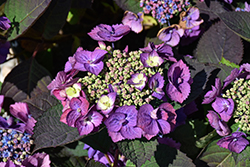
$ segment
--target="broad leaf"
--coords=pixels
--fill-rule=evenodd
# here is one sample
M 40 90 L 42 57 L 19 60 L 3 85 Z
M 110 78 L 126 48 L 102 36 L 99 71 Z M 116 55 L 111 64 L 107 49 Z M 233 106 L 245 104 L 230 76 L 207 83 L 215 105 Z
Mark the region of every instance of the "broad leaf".
M 88 156 L 88 151 L 83 149 L 84 145 L 84 143 L 80 141 L 76 141 L 76 142 L 68 144 L 69 145 L 64 146 L 62 150 L 60 151 L 60 155 L 61 154 L 68 157 L 73 156 L 77 157 Z
M 139 166 L 140 166 L 146 162 L 146 160 L 150 160 L 153 155 L 154 157 L 154 152 L 156 151 L 156 147 L 158 143 L 156 139 L 154 140 L 147 141 L 144 137 L 143 139 L 127 140 L 122 141 L 117 143 L 119 149 L 122 153 L 127 158 L 136 165 Z
M 68 13 L 70 9 L 71 4 L 71 0 L 61 1 L 63 0 L 53 0 L 46 11 L 45 12 L 36 22 L 33 27 L 33 28 L 41 33 L 43 38 L 48 39 L 50 39 L 56 35 L 63 26 L 65 24 Z
M 200 12 L 201 17 L 205 20 L 213 20 L 217 18 L 218 18 L 218 13 L 222 13 L 226 11 L 223 6 L 223 5 L 219 4 L 221 3 L 217 1 L 211 1 L 209 0 L 209 5 L 208 5 L 204 2 L 197 2 L 196 6 L 197 6 Z
M 208 63 L 219 64 L 223 58 L 232 62 L 236 64 L 238 64 L 241 62 L 243 53 L 243 46 L 240 37 L 238 36 L 227 28 L 226 27 L 223 23 L 224 22 L 219 22 L 209 28 L 209 30 L 204 33 L 199 42 L 197 48 L 196 56 L 199 62 L 204 63 Z
M 163 144 L 161 144 L 157 146 L 157 151 L 155 152 L 155 156 L 152 156 L 150 162 L 148 159 L 145 164 L 142 165 L 142 167 L 154 167 L 167 166 L 171 167 L 182 166 L 194 167 L 195 166 L 192 162 L 192 160 L 185 155 L 185 154 L 178 150 L 176 150 L 176 149 Z
M 34 58 L 30 58 L 30 59 L 21 63 L 12 70 L 6 77 L 2 86 L 1 94 L 7 97 L 11 98 L 15 101 L 21 101 L 30 97 L 32 91 L 35 89 L 42 91 L 47 91 L 46 87 L 51 81 L 49 78 L 49 73 L 45 68 L 38 64 L 36 60 Z
M 218 14 L 219 18 L 224 22 L 226 26 L 238 35 L 244 39 L 248 41 L 250 41 L 250 13 L 248 12 L 226 12 Z
M 239 154 L 235 153 L 232 152 L 227 149 L 219 147 L 217 144 L 218 140 L 216 140 L 211 143 L 208 146 L 206 150 L 202 155 L 200 159 L 205 162 L 210 166 L 223 166 L 232 167 L 239 166 L 237 167 L 244 166 L 249 166 L 250 163 L 249 158 L 250 148 L 248 147 L 243 151 Z
M 62 108 L 63 108 L 59 101 L 58 102 L 58 103 L 47 110 L 42 116 L 37 119 L 37 122 L 34 129 L 34 135 L 33 135 L 35 147 L 33 151 L 34 152 L 37 150 L 42 149 L 40 148 L 54 147 L 67 144 L 72 142 L 78 140 L 84 136 L 79 136 L 79 134 L 77 128 L 70 127 L 64 123 L 60 122 L 60 118 L 62 113 Z
M 143 11 L 143 10 L 140 6 L 140 0 L 115 0 L 116 4 L 125 11 L 127 10 L 132 12 L 137 13 Z
M 90 134 L 82 139 L 80 140 L 83 142 L 86 144 L 87 144 L 93 148 L 93 149 L 101 151 L 103 153 L 107 153 L 109 150 L 111 146 L 112 142 L 112 141 L 107 132 L 107 130 L 104 126 L 103 128 L 98 131 L 100 132 Z
M 7 17 L 14 25 L 14 29 L 11 31 L 10 36 L 8 39 L 8 40 L 12 40 L 16 38 L 21 35 L 25 31 L 34 23 L 36 19 L 40 17 L 41 15 L 49 5 L 51 1 L 52 0 L 35 0 L 31 1 L 27 0 L 8 0 L 5 5 L 5 9 L 4 10 Z

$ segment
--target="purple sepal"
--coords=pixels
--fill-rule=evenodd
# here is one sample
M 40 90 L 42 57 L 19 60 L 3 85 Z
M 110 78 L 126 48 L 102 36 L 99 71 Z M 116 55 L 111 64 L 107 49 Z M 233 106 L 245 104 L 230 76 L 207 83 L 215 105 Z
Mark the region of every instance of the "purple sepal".
M 230 99 L 226 99 L 219 97 L 217 97 L 215 101 L 212 104 L 213 109 L 220 115 L 221 119 L 225 121 L 226 122 L 228 122 L 231 117 L 233 113 L 234 107 L 234 102 L 233 100 L 229 98 Z
M 125 11 L 124 16 L 122 20 L 122 22 L 124 25 L 128 25 L 131 29 L 133 31 L 136 33 L 140 33 L 143 29 L 142 21 L 143 21 L 144 14 L 141 12 L 140 11 L 137 15 L 134 13 L 129 11 Z
M 6 121 L 6 119 L 0 116 L 0 130 L 1 128 L 4 129 L 11 129 L 24 133 L 25 129 L 25 126 L 27 126 L 23 123 L 15 123 L 13 118 L 11 117 L 9 117 Z
M 234 69 L 233 69 L 228 77 L 223 81 L 224 83 L 223 88 L 221 89 L 223 89 L 233 81 L 237 78 L 238 78 L 238 75 L 239 77 L 243 69 L 242 68 L 238 69 L 236 68 Z
M 148 83 L 150 90 L 151 88 L 154 92 L 153 91 L 152 96 L 156 97 L 156 98 L 160 99 L 164 98 L 162 97 L 165 96 L 165 92 L 162 89 L 164 85 L 165 81 L 164 82 L 164 78 L 165 77 L 161 76 L 162 75 L 158 72 L 150 78 Z
M 243 132 L 235 132 L 230 135 L 232 136 L 227 136 L 220 139 L 217 143 L 217 145 L 219 145 L 221 147 L 228 149 L 233 152 L 239 153 L 242 152 L 249 143 L 249 141 L 242 136 L 245 136 L 246 138 L 246 134 Z
M 211 110 L 209 111 L 208 112 L 207 117 L 211 126 L 213 127 L 220 136 L 225 136 L 230 134 L 231 132 L 229 128 L 225 122 L 220 120 L 219 116 L 218 115 L 218 114 Z
M 200 17 L 199 9 L 196 7 L 190 7 L 186 10 L 188 11 L 183 11 L 180 15 L 180 20 L 179 25 L 184 28 L 186 29 L 190 29 L 201 24 L 202 22 L 203 24 L 203 20 Z
M 98 101 L 96 106 L 97 110 L 101 110 L 101 111 L 104 115 L 108 115 L 113 109 L 115 104 L 116 96 L 116 92 L 112 92 L 107 95 L 102 95 Z M 102 99 L 106 98 L 105 99 L 105 100 Z
M 0 42 L 0 64 L 5 62 L 8 54 L 9 54 L 10 44 L 10 42 L 4 42 L 4 44 L 1 40 Z
M 136 126 L 137 122 L 137 115 L 138 111 L 136 110 L 135 106 L 124 106 L 120 107 L 105 120 L 104 122 L 108 130 L 109 135 L 112 139 L 114 143 L 115 142 L 125 139 L 131 139 L 140 138 L 142 133 L 142 130 Z
M 3 16 L 1 16 L 0 19 L 0 27 L 2 30 L 6 30 L 10 28 L 11 27 L 10 23 L 11 23 L 9 19 L 7 17 Z
M 202 103 L 203 104 L 208 104 L 212 102 L 216 97 L 220 97 L 221 95 L 221 90 L 222 92 L 221 85 L 221 80 L 218 78 L 216 78 L 215 81 L 215 86 L 212 86 L 212 90 L 209 91 L 205 94 L 204 99 Z
M 168 71 L 168 78 L 169 82 L 166 87 L 166 91 L 168 96 L 173 100 L 178 102 L 181 103 L 187 98 L 191 90 L 190 82 L 191 80 L 189 69 L 186 64 L 184 64 L 182 60 L 179 60 L 178 62 L 171 65 Z
M 160 144 L 164 144 L 177 149 L 180 150 L 181 145 L 182 144 L 177 142 L 171 138 L 167 137 L 161 138 L 158 137 L 157 139 Z
M 141 90 L 145 87 L 147 80 L 147 78 L 145 74 L 143 73 L 137 73 L 135 74 L 134 74 L 130 77 L 132 78 L 128 80 L 127 83 L 128 84 L 134 85 L 135 88 L 141 91 L 143 91 Z
M 79 134 L 80 135 L 86 135 L 90 133 L 97 127 L 102 123 L 103 117 L 101 114 L 96 111 L 90 111 L 88 115 L 86 116 L 82 116 L 78 118 L 75 124 L 76 128 L 77 127 Z
M 34 155 L 30 156 L 23 161 L 22 164 L 23 165 L 27 167 L 50 167 L 50 164 L 51 162 L 49 158 L 49 154 L 43 153 L 35 153 Z
M 168 27 L 165 27 L 160 30 L 157 35 L 158 38 L 165 43 L 173 47 L 179 44 L 180 40 L 180 39 L 183 35 L 184 34 L 184 30 L 178 25 L 176 24 L 174 24 Z
M 121 39 L 123 36 L 130 32 L 130 27 L 126 25 L 118 24 L 110 26 L 109 25 L 101 24 L 99 25 L 98 25 L 87 34 L 93 39 L 99 41 L 103 41 L 114 42 Z

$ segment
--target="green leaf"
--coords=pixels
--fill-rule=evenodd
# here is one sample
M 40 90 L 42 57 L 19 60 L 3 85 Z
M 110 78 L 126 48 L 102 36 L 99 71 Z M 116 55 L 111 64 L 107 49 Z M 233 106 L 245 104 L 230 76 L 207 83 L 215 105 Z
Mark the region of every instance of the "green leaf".
M 235 68 L 239 68 L 241 66 L 234 64 L 236 63 L 233 63 L 228 60 L 226 60 L 223 56 L 220 63 L 223 64 L 224 64 L 231 67 Z
M 3 95 L 6 97 L 12 98 L 14 101 L 19 102 L 31 96 L 31 92 L 35 89 L 38 91 L 43 92 L 48 92 L 47 87 L 46 89 L 47 86 L 51 81 L 49 72 L 42 66 L 38 64 L 36 60 L 34 58 L 30 58 L 30 59 L 19 64 L 19 65 L 12 69 L 12 70 L 6 77 L 2 86 L 1 93 Z
M 127 10 L 133 12 L 137 14 L 139 12 L 143 11 L 143 10 L 140 6 L 140 0 L 115 0 L 116 4 L 125 11 Z
M 14 24 L 13 31 L 10 32 L 8 40 L 12 40 L 16 38 L 22 34 L 34 23 L 36 19 L 40 17 L 41 15 L 49 5 L 51 1 L 52 0 L 35 0 L 31 2 L 32 1 L 26 0 L 8 0 L 5 5 L 5 9 L 4 10 L 7 17 L 10 21 Z
M 248 12 L 237 12 L 231 11 L 233 12 L 228 12 L 220 13 L 218 14 L 219 18 L 223 21 L 228 28 L 238 35 L 244 39 L 248 41 L 250 41 L 250 13 Z
M 124 140 L 117 143 L 119 149 L 122 153 L 127 158 L 136 165 L 139 166 L 140 166 L 146 162 L 146 160 L 150 160 L 156 150 L 156 147 L 158 143 L 156 139 L 148 141 L 144 138 L 140 139 L 130 140 Z
M 72 142 L 78 140 L 84 136 L 79 136 L 79 134 L 77 128 L 70 127 L 64 123 L 60 122 L 60 118 L 62 113 L 63 108 L 59 101 L 56 105 L 52 106 L 45 112 L 44 112 L 42 116 L 37 119 L 37 122 L 34 128 L 34 135 L 33 135 L 35 147 L 33 151 L 34 152 L 37 150 L 44 148 L 50 147 L 54 147 L 67 144 Z
M 196 56 L 199 62 L 204 63 L 208 63 L 219 64 L 221 61 L 223 56 L 226 60 L 228 60 L 236 64 L 238 64 L 241 62 L 243 53 L 243 46 L 240 37 L 238 36 L 228 29 L 226 27 L 223 23 L 224 22 L 220 22 L 213 25 L 204 33 L 199 42 L 197 48 Z
M 84 145 L 84 143 L 80 141 L 76 141 L 76 142 L 68 144 L 69 145 L 64 146 L 60 153 L 64 155 L 65 156 L 70 157 L 74 156 L 75 157 L 79 157 L 88 156 L 88 150 L 83 149 Z
M 220 147 L 216 144 L 218 140 L 216 140 L 209 144 L 206 150 L 202 155 L 200 159 L 205 162 L 210 166 L 220 166 L 235 167 L 235 162 L 233 157 L 232 156 L 232 151 L 231 153 L 228 149 L 222 148 Z
M 33 27 L 36 30 L 41 33 L 43 38 L 47 39 L 51 39 L 53 37 L 58 34 L 59 30 L 62 28 L 66 21 L 67 16 L 70 9 L 71 4 L 71 0 L 53 0 L 46 11 L 45 12 L 36 22 Z

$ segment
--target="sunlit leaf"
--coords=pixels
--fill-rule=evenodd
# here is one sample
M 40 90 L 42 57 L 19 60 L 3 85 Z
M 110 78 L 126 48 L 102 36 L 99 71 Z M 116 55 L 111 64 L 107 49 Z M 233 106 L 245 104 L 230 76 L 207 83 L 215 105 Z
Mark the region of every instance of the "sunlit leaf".
M 52 0 L 32 0 L 34 1 L 26 0 L 8 0 L 5 5 L 5 9 L 4 10 L 7 17 L 13 24 L 14 25 L 14 29 L 11 31 L 10 36 L 8 39 L 8 40 L 12 40 L 16 38 L 22 34 L 25 31 L 34 23 L 36 19 L 38 19 L 45 10 L 49 5 L 51 1 Z
M 148 141 L 145 139 L 136 139 L 134 140 L 126 140 L 118 142 L 117 144 L 119 148 L 123 155 L 136 165 L 139 166 L 140 166 L 146 162 L 146 160 L 150 160 L 156 150 L 156 147 L 158 143 L 157 140 L 152 140 Z
M 219 18 L 223 21 L 228 28 L 244 39 L 248 41 L 250 41 L 250 13 L 248 12 L 226 12 L 218 14 Z
M 135 13 L 141 12 L 143 10 L 140 6 L 140 0 L 115 0 L 116 4 L 125 11 L 127 10 Z

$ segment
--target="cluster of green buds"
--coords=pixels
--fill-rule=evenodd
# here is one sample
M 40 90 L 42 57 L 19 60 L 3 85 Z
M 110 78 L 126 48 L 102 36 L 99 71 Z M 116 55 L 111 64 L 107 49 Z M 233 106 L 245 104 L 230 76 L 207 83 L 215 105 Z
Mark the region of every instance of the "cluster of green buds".
M 106 65 L 101 73 L 97 76 L 91 73 L 84 77 L 79 80 L 82 84 L 85 90 L 87 96 L 90 103 L 97 103 L 100 97 L 104 94 L 104 95 L 109 93 L 111 89 L 117 93 L 117 96 L 115 104 L 119 106 L 130 105 L 134 105 L 138 107 L 149 102 L 155 98 L 151 95 L 153 91 L 149 89 L 147 85 L 143 90 L 139 90 L 133 85 L 126 82 L 131 79 L 131 75 L 136 74 L 134 73 L 145 74 L 149 78 L 158 72 L 161 74 L 163 73 L 163 68 L 157 68 L 157 71 L 152 68 L 144 67 L 140 59 L 140 55 L 143 51 L 132 51 L 128 53 L 124 51 L 123 52 L 119 50 L 115 50 L 112 52 L 112 56 L 104 60 L 105 64 Z
M 225 94 L 223 94 L 223 97 L 233 99 L 235 104 L 235 111 L 233 116 L 236 123 L 238 123 L 240 128 L 244 131 L 250 131 L 250 110 L 249 112 L 250 105 L 249 100 L 250 102 L 250 80 L 248 80 L 241 78 L 242 79 L 235 80 L 233 84 L 233 87 L 228 90 L 227 90 Z

